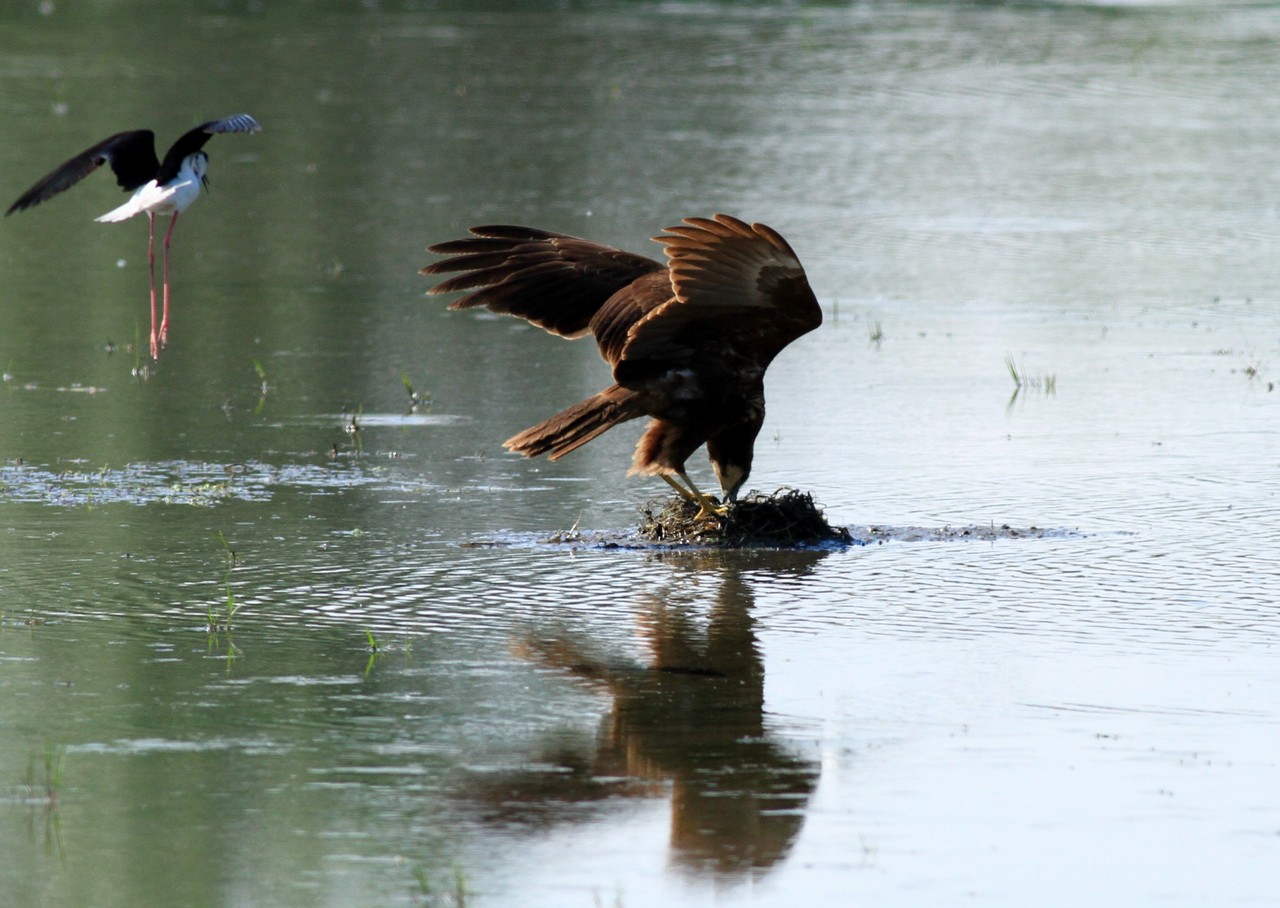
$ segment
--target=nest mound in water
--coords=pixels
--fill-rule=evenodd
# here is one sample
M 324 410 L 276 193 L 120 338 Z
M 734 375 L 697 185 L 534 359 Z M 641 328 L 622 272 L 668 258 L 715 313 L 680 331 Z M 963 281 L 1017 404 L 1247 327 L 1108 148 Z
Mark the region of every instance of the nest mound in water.
M 643 520 L 639 530 L 640 536 L 652 542 L 733 546 L 792 546 L 825 543 L 849 544 L 853 540 L 847 529 L 830 526 L 811 494 L 792 489 L 781 489 L 770 496 L 755 492 L 729 506 L 728 514 L 720 517 L 697 520 L 698 505 L 679 496 L 664 502 L 651 503 L 642 509 Z

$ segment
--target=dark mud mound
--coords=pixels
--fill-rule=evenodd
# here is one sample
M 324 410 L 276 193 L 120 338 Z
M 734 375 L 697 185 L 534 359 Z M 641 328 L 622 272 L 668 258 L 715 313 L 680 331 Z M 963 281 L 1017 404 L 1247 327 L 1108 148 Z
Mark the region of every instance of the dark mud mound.
M 754 492 L 730 506 L 726 515 L 698 520 L 698 504 L 679 497 L 651 503 L 640 510 L 643 518 L 637 534 L 644 540 L 665 544 L 711 545 L 731 547 L 794 547 L 826 544 L 849 545 L 854 541 L 847 529 L 830 525 L 810 493 L 783 488 L 768 496 Z

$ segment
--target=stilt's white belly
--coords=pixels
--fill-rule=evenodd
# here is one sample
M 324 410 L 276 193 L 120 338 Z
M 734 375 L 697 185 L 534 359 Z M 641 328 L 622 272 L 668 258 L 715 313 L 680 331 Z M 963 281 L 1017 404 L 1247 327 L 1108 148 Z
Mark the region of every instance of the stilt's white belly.
M 196 176 L 176 180 L 161 188 L 154 180 L 138 188 L 127 202 L 115 209 L 97 218 L 97 222 L 118 222 L 145 212 L 152 212 L 158 214 L 168 214 L 184 211 L 196 198 L 199 194 L 201 184 Z

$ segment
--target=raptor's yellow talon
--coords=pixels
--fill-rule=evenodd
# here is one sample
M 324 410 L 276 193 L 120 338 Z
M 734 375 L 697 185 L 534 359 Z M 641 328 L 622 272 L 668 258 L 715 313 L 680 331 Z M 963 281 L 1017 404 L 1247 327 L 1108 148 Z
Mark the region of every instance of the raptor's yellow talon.
M 726 504 L 716 504 L 712 498 L 700 491 L 687 474 L 681 472 L 680 476 L 689 487 L 689 491 L 684 491 L 679 485 L 664 474 L 664 478 L 674 487 L 681 491 L 687 500 L 698 502 L 699 510 L 694 519 L 696 521 L 713 520 L 727 515 L 730 507 Z

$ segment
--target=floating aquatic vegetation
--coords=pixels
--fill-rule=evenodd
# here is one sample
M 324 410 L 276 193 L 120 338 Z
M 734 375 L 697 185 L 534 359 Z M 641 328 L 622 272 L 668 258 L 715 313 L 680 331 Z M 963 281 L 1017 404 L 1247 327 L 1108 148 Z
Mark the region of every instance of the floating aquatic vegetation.
M 936 527 L 874 525 L 851 528 L 852 535 L 859 544 L 883 544 L 889 542 L 994 542 L 999 540 L 1084 538 L 1087 534 L 1077 529 L 1057 527 L 1017 526 L 992 523 Z
M 226 463 L 177 460 L 129 464 L 121 468 L 105 467 L 94 470 L 75 468 L 57 470 L 20 462 L 0 464 L 0 499 L 7 502 L 28 502 L 67 507 L 90 507 L 113 504 L 149 505 L 154 504 L 212 507 L 227 501 L 267 501 L 284 488 L 316 495 L 335 495 L 352 488 L 371 488 L 417 494 L 430 488 L 415 476 L 400 476 L 384 468 L 356 463 L 305 463 L 273 465 L 260 462 Z

